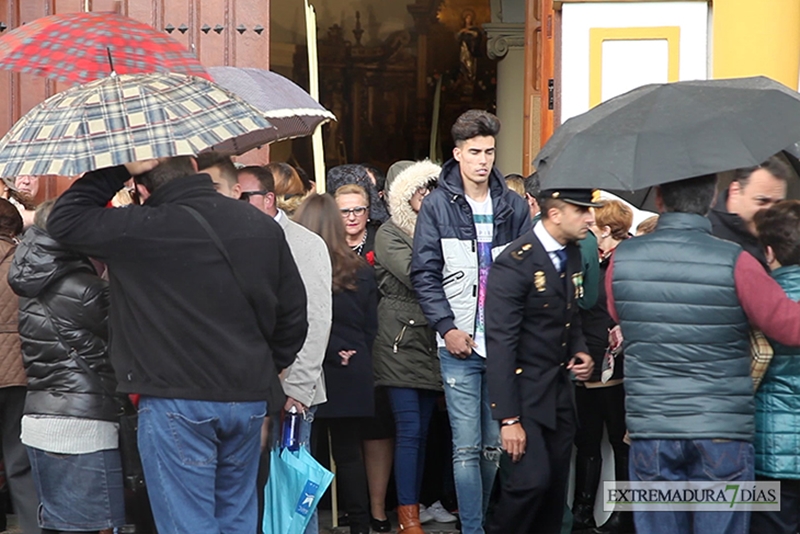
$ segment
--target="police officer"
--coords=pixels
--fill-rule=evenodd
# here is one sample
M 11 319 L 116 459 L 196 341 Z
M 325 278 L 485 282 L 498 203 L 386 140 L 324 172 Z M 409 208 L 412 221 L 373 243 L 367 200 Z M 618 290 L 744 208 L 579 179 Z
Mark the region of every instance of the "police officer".
M 500 421 L 502 446 L 513 462 L 509 477 L 503 482 L 500 499 L 486 530 L 490 534 L 559 533 L 565 504 L 572 445 L 577 423 L 570 374 L 582 381 L 590 378 L 593 367 L 580 326 L 578 301 L 584 292 L 581 253 L 575 242 L 585 237 L 593 220 L 592 190 L 584 189 L 543 190 L 539 200 L 543 218 L 527 233 L 510 244 L 495 261 L 489 274 L 486 299 L 487 375 L 493 417 Z

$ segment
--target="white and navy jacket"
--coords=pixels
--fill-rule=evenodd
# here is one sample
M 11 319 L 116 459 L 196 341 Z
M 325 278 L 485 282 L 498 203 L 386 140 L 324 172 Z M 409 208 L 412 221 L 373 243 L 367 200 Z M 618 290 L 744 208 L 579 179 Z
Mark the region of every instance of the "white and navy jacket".
M 443 336 L 449 330 L 457 328 L 474 336 L 477 302 L 479 265 L 478 261 L 477 240 L 472 211 L 465 197 L 458 162 L 451 159 L 443 166 L 437 188 L 424 199 L 416 224 L 411 269 L 411 279 L 421 307 L 427 319 L 437 332 L 439 346 L 444 346 Z M 492 254 L 495 259 L 508 244 L 530 229 L 530 213 L 526 200 L 506 187 L 504 179 L 497 169 L 493 167 L 489 180 L 494 220 Z

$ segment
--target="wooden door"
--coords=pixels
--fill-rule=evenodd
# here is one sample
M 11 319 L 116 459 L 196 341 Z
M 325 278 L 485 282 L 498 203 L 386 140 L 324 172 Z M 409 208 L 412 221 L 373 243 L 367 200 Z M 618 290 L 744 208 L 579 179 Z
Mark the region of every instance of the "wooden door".
M 141 21 L 166 32 L 196 54 L 204 66 L 228 65 L 269 69 L 269 0 L 163 0 L 150 2 L 141 0 L 0 0 L 0 35 L 30 20 L 53 14 L 78 11 L 114 11 Z M 69 86 L 49 79 L 0 70 L 0 135 L 4 135 L 19 118 L 38 103 Z M 40 186 L 39 200 L 54 197 L 69 186 L 69 177 L 48 177 Z M 245 163 L 260 164 L 268 162 L 268 150 L 264 148 L 250 153 L 240 159 Z

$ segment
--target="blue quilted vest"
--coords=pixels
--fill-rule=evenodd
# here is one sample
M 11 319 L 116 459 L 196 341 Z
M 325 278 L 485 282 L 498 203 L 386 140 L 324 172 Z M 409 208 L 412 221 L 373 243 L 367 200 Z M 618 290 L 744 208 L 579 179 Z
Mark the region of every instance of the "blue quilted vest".
M 800 386 L 800 348 L 794 348 L 771 342 L 776 351 L 755 397 L 756 420 L 755 451 L 755 468 L 757 474 L 776 479 L 800 479 Z M 773 276 L 793 300 L 800 300 L 800 266 L 793 265 L 780 268 L 773 272 Z
M 734 280 L 734 268 L 742 249 L 736 244 L 712 237 L 710 220 L 698 215 L 681 213 L 662 214 L 654 233 L 624 241 L 615 251 L 612 288 L 624 338 L 627 425 L 632 439 L 715 439 L 752 440 L 754 431 L 753 383 L 750 377 L 749 332 L 748 320 L 738 300 Z

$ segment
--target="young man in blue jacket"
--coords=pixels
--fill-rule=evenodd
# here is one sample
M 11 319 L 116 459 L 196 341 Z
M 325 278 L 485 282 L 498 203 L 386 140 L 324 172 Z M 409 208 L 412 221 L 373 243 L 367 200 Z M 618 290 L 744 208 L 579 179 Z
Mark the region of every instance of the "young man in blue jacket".
M 486 379 L 485 313 L 486 281 L 492 261 L 511 242 L 530 229 L 529 207 L 523 198 L 507 189 L 502 174 L 494 168 L 495 140 L 501 125 L 496 116 L 482 110 L 470 110 L 460 116 L 451 129 L 454 141 L 453 158 L 443 166 L 438 188 L 426 197 L 419 213 L 414 239 L 411 278 L 424 314 L 437 333 L 441 370 L 453 438 L 453 467 L 463 534 L 483 534 L 483 521 L 500 455 L 499 425 L 492 419 Z

